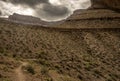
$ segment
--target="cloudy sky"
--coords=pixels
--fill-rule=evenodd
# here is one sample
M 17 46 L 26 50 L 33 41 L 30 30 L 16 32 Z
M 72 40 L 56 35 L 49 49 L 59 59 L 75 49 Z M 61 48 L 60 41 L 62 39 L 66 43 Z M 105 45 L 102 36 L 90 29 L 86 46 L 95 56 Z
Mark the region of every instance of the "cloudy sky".
M 89 0 L 0 0 L 0 16 L 3 17 L 9 17 L 7 16 L 14 14 L 12 13 L 16 13 L 24 15 L 29 15 L 41 18 L 41 20 L 48 21 L 57 21 L 65 19 L 71 15 L 71 13 L 72 15 L 74 11 L 78 9 L 86 9 L 91 6 L 91 1 Z

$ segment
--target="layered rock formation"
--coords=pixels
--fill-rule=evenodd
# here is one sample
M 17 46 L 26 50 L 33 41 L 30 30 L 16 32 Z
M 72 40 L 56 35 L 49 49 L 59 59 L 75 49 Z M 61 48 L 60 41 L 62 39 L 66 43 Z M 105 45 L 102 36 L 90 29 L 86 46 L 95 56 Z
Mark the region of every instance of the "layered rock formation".
M 120 0 L 91 0 L 92 4 L 92 7 L 93 9 L 98 8 L 107 8 L 119 11 L 120 7 Z
M 9 21 L 11 21 L 24 24 L 35 25 L 47 27 L 63 28 L 119 28 L 120 22 L 119 24 L 120 18 L 120 14 L 111 10 L 105 9 L 93 9 L 91 10 L 79 10 L 75 12 L 72 16 L 65 20 L 56 22 L 48 22 L 42 21 L 38 18 L 30 16 L 26 16 L 17 14 L 14 14 L 9 17 Z M 108 26 L 103 26 L 106 24 Z M 95 25 L 97 22 L 97 26 Z M 74 24 L 71 23 L 75 22 L 74 23 Z
M 116 9 L 114 8 L 119 9 L 120 9 L 120 0 L 100 0 L 104 2 L 104 5 L 105 3 L 108 7 L 112 8 Z

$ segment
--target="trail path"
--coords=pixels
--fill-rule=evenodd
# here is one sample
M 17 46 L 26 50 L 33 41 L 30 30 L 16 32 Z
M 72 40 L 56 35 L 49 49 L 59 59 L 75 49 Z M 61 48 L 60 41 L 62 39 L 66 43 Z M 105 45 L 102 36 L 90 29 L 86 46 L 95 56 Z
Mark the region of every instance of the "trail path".
M 15 69 L 15 72 L 17 77 L 17 81 L 26 81 L 26 78 L 24 73 L 23 72 L 22 67 L 27 65 L 27 62 L 20 62 L 22 63 L 19 67 Z

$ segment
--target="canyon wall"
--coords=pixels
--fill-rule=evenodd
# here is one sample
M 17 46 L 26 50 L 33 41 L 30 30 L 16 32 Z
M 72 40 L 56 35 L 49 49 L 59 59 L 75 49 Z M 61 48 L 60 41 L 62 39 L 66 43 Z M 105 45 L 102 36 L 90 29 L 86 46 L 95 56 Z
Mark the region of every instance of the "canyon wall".
M 102 0 L 108 7 L 113 8 L 120 9 L 120 0 Z
M 120 9 L 120 0 L 91 0 L 92 4 L 92 8 L 107 8 L 116 9 Z

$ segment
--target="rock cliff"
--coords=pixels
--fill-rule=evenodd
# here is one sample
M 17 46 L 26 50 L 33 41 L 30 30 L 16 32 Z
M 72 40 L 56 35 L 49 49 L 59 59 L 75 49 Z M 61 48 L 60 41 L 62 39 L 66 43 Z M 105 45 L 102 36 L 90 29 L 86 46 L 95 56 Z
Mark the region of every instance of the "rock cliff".
M 120 0 L 91 0 L 92 4 L 92 7 L 93 9 L 98 8 L 106 8 L 113 9 L 118 11 L 120 8 Z

